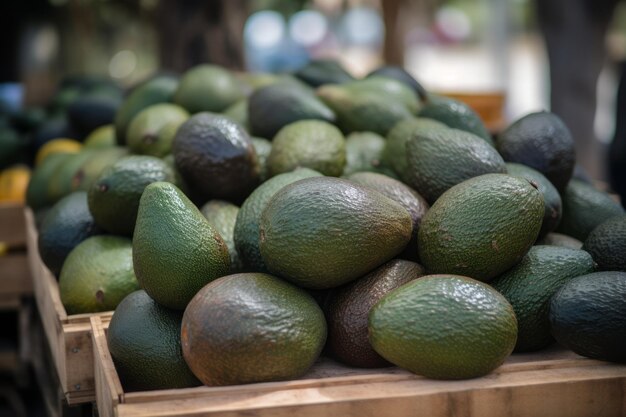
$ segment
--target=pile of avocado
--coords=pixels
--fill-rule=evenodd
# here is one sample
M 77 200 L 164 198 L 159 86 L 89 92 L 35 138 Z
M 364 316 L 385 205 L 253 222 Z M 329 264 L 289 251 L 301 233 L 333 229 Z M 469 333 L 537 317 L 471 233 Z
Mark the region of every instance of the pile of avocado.
M 592 183 L 573 177 L 576 157 L 570 132 L 557 115 L 543 111 L 524 116 L 494 137 L 472 109 L 456 100 L 429 93 L 402 68 L 383 67 L 357 80 L 334 61 L 312 61 L 293 74 L 240 74 L 212 65 L 199 65 L 178 77 L 156 76 L 128 91 L 106 123 L 106 139 L 90 139 L 99 144 L 74 153 L 51 153 L 36 169 L 29 188 L 29 205 L 40 215 L 39 250 L 43 261 L 59 279 L 61 298 L 69 315 L 115 309 L 108 331 L 108 346 L 126 391 L 209 385 L 214 386 L 294 379 L 304 375 L 322 354 L 348 366 L 372 368 L 395 365 L 436 380 L 475 378 L 492 372 L 513 352 L 539 351 L 557 342 L 579 354 L 602 360 L 626 362 L 626 214 L 618 201 Z

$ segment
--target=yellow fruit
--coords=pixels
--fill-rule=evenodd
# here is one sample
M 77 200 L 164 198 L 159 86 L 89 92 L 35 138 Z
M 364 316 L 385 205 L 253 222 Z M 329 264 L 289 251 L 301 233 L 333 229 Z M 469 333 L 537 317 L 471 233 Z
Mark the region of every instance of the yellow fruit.
M 6 169 L 0 173 L 0 202 L 9 202 L 24 203 L 26 190 L 30 179 L 31 171 L 26 165 L 15 165 Z
M 40 165 L 43 160 L 48 156 L 55 153 L 76 153 L 80 151 L 83 145 L 79 142 L 75 140 L 71 139 L 63 138 L 57 138 L 59 139 L 54 139 L 44 144 L 38 151 L 36 155 L 35 162 L 36 166 Z

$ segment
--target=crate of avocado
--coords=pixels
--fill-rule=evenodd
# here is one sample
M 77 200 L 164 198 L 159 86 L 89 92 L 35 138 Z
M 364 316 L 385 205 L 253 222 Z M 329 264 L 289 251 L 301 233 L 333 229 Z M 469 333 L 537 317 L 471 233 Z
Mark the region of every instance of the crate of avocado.
M 572 178 L 576 158 L 570 131 L 556 115 L 546 112 L 530 113 L 493 138 L 475 112 L 457 100 L 428 93 L 402 69 L 382 69 L 357 80 L 332 61 L 314 61 L 292 75 L 236 74 L 212 65 L 200 65 L 175 78 L 156 77 L 133 89 L 119 105 L 107 139 L 125 152 L 93 167 L 85 162 L 68 165 L 93 139 L 53 170 L 71 178 L 69 192 L 49 209 L 40 228 L 39 247 L 44 262 L 59 272 L 58 297 L 67 312 L 91 323 L 91 371 L 100 416 L 295 415 L 416 415 L 449 416 L 458 415 L 583 416 L 597 414 L 622 415 L 625 368 L 626 335 L 626 219 L 622 205 L 582 179 Z M 46 261 L 46 253 L 63 247 L 62 257 Z M 58 174 L 35 174 L 33 178 L 55 178 Z

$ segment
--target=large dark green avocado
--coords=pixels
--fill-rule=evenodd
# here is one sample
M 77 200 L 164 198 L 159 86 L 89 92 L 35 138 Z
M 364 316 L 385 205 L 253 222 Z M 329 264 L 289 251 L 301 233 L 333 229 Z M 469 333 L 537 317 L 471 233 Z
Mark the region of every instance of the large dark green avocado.
M 240 204 L 258 185 L 260 178 L 260 169 L 254 147 L 248 135 L 243 128 L 226 117 L 205 112 L 194 115 L 181 125 L 177 132 L 173 142 L 172 152 L 174 156 L 176 167 L 186 183 L 202 203 L 212 199 L 221 199 Z
M 399 204 L 377 192 L 349 181 L 330 177 L 316 177 L 298 181 L 287 186 L 276 193 L 263 212 L 260 225 L 260 251 L 267 267 L 273 273 L 306 288 L 319 289 L 336 287 L 362 276 L 400 253 L 409 242 L 412 230 L 412 221 L 408 211 Z
M 583 249 L 590 253 L 600 270 L 626 271 L 626 215 L 621 215 L 612 218 L 602 223 L 591 232 L 583 244 Z
M 183 312 L 171 310 L 161 306 L 148 296 L 144 291 L 140 290 L 132 293 L 125 297 L 116 308 L 108 328 L 107 337 L 109 349 L 121 382 L 125 390 L 130 391 L 182 388 L 200 385 L 200 383 L 189 369 L 182 355 L 180 332 Z
M 605 271 L 589 274 L 577 277 L 566 284 L 553 296 L 550 306 L 550 322 L 552 334 L 560 344 L 580 355 L 596 359 L 618 362 L 626 362 L 626 272 Z

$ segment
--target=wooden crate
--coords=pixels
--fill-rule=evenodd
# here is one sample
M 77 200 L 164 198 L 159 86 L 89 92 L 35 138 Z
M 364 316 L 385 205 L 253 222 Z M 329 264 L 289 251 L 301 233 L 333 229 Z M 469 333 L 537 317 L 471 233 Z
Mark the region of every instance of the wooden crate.
M 90 317 L 96 316 L 106 323 L 110 319 L 112 312 L 89 314 L 68 315 L 61 301 L 57 280 L 41 260 L 37 248 L 37 234 L 32 211 L 27 208 L 25 212 L 27 241 L 29 264 L 33 280 L 34 294 L 42 325 L 61 386 L 63 392 L 67 401 L 70 405 L 93 401 L 95 397 L 93 354 L 90 333 Z
M 15 203 L 0 203 L 0 244 L 4 253 L 0 255 L 0 309 L 19 309 L 22 297 L 32 295 L 33 290 L 26 250 L 26 231 L 23 206 Z
M 539 353 L 510 356 L 507 362 L 490 375 L 472 380 L 456 381 L 436 381 L 420 377 L 398 368 L 366 370 L 345 367 L 326 359 L 320 360 L 306 376 L 299 380 L 224 387 L 202 387 L 183 389 L 124 393 L 108 349 L 105 327 L 98 316 L 91 319 L 94 351 L 97 407 L 100 417 L 192 417 L 209 416 L 230 417 L 243 416 L 266 417 L 318 417 L 331 416 L 354 417 L 414 417 L 418 416 L 439 417 L 465 416 L 486 417 L 579 417 L 598 416 L 609 417 L 626 415 L 626 366 L 588 359 L 560 349 L 554 349 Z
M 0 243 L 6 244 L 10 248 L 21 248 L 25 247 L 26 241 L 26 229 L 24 215 L 24 205 L 13 203 L 0 203 Z

